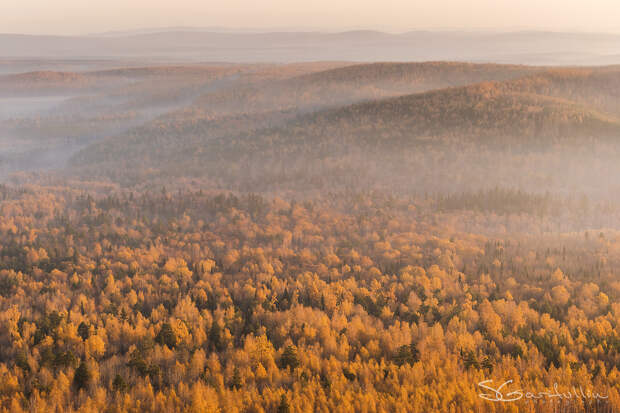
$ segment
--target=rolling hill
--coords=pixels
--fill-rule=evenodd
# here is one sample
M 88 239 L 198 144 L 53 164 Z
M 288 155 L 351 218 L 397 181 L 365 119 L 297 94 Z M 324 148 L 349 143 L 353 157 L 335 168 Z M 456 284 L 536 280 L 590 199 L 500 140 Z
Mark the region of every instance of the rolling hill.
M 255 109 L 249 105 L 259 106 L 263 110 L 267 107 L 274 109 L 296 109 L 305 111 L 362 101 L 409 94 L 454 86 L 462 86 L 485 81 L 495 81 L 513 79 L 541 70 L 533 67 L 510 65 L 475 64 L 448 62 L 398 63 L 385 63 L 380 63 L 349 65 L 328 70 L 314 72 L 261 85 L 252 85 L 245 89 L 233 90 L 239 95 L 223 96 L 228 100 L 226 110 L 236 109 L 250 111 Z M 208 106 L 213 98 L 218 99 L 219 95 L 208 95 L 195 103 L 203 107 Z M 219 107 L 224 103 L 221 99 L 216 101 Z
M 273 67 L 245 74 L 234 84 L 202 95 L 187 107 L 167 114 L 126 134 L 109 138 L 90 149 L 109 159 L 116 158 L 151 159 L 159 163 L 176 157 L 175 153 L 189 147 L 202 147 L 217 137 L 254 133 L 267 128 L 281 126 L 297 117 L 329 108 L 336 109 L 344 105 L 362 101 L 373 101 L 378 99 L 458 85 L 465 85 L 486 80 L 500 80 L 513 79 L 542 69 L 521 66 L 499 65 L 479 65 L 460 63 L 430 63 L 387 63 L 352 65 L 290 76 L 290 65 L 282 67 L 280 72 L 276 73 Z
M 129 136 L 120 136 L 99 142 L 79 152 L 70 162 L 76 171 L 97 176 L 104 175 L 127 184 L 185 176 L 208 180 L 214 185 L 271 190 L 297 186 L 320 187 L 356 185 L 392 186 L 398 181 L 406 187 L 408 177 L 420 170 L 448 175 L 425 181 L 450 186 L 450 175 L 461 174 L 463 168 L 475 169 L 476 162 L 499 162 L 498 168 L 512 167 L 496 177 L 504 182 L 516 173 L 520 162 L 533 162 L 538 153 L 548 157 L 551 164 L 561 163 L 562 156 L 576 157 L 583 148 L 617 144 L 620 133 L 620 122 L 614 113 L 597 110 L 599 101 L 605 101 L 609 91 L 592 89 L 589 95 L 573 92 L 588 89 L 559 83 L 552 88 L 535 88 L 545 79 L 569 78 L 577 86 L 571 70 L 534 73 L 534 68 L 519 79 L 514 79 L 519 74 L 508 69 L 503 80 L 377 99 L 366 99 L 356 103 L 296 112 L 260 110 L 261 105 L 252 105 L 236 114 L 231 104 L 232 115 L 213 114 L 209 120 L 190 122 L 195 107 L 171 130 L 168 123 L 158 121 L 135 131 Z M 376 76 L 377 67 L 370 65 L 358 82 L 354 76 L 342 75 L 351 81 L 351 90 L 376 88 L 394 81 L 405 82 L 403 76 L 391 75 L 395 70 L 384 70 L 382 76 Z M 355 71 L 360 69 L 353 66 L 294 78 L 296 85 L 329 84 L 330 79 L 339 84 L 339 71 Z M 613 70 L 600 70 L 601 77 L 615 76 Z M 534 186 L 537 179 L 559 179 L 555 174 L 553 178 L 535 177 L 527 185 Z M 198 99 L 203 104 L 212 95 Z M 152 125 L 157 125 L 161 133 L 149 133 L 157 128 Z M 566 96 L 584 97 L 572 101 Z M 438 64 L 427 64 L 432 69 Z
M 599 68 L 578 68 L 556 69 L 536 73 L 506 82 L 502 86 L 503 90 L 511 92 L 528 93 L 556 97 L 572 101 L 603 112 L 620 115 L 620 66 L 610 66 Z

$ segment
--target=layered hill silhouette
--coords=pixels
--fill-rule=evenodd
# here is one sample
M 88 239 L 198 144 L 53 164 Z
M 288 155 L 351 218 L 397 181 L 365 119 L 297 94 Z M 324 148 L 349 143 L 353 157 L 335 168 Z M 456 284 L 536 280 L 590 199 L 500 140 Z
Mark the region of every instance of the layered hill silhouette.
M 425 190 L 458 188 L 465 180 L 476 190 L 492 182 L 508 186 L 518 175 L 526 189 L 535 191 L 541 182 L 556 182 L 558 190 L 564 190 L 561 174 L 568 158 L 573 164 L 583 161 L 584 169 L 571 182 L 592 180 L 585 165 L 617 152 L 620 135 L 620 115 L 614 98 L 618 92 L 620 71 L 617 67 L 575 69 L 446 63 L 353 65 L 286 78 L 236 84 L 201 96 L 190 105 L 123 134 L 99 141 L 78 152 L 70 161 L 70 172 L 91 177 L 106 177 L 127 185 L 160 182 L 189 177 L 207 181 L 214 186 L 250 190 L 280 190 L 288 188 L 372 187 L 411 188 L 410 177 L 421 173 L 434 175 L 421 181 Z M 494 179 L 480 180 L 481 170 L 496 169 Z M 525 178 L 521 170 L 527 163 L 538 175 Z
M 291 76 L 291 72 L 302 71 L 297 64 L 276 68 L 262 68 L 253 72 L 244 73 L 235 85 L 204 94 L 187 107 L 160 117 L 154 121 L 121 136 L 112 137 L 90 148 L 78 155 L 77 160 L 85 157 L 92 160 L 130 158 L 137 162 L 152 160 L 158 163 L 175 158 L 177 152 L 189 147 L 196 147 L 201 151 L 208 142 L 219 137 L 259 133 L 265 128 L 282 127 L 297 117 L 328 109 L 335 110 L 352 103 L 363 101 L 372 102 L 378 99 L 448 87 L 476 83 L 481 81 L 513 79 L 542 70 L 523 66 L 431 62 L 427 63 L 385 63 L 353 65 Z
M 424 63 L 381 63 L 349 65 L 328 70 L 313 72 L 292 77 L 286 77 L 283 71 L 283 79 L 273 78 L 270 82 L 252 83 L 216 94 L 209 94 L 198 100 L 193 107 L 203 110 L 207 109 L 228 114 L 232 111 L 239 113 L 270 110 L 299 110 L 303 112 L 366 100 L 370 100 L 421 92 L 453 86 L 461 86 L 486 81 L 514 79 L 541 70 L 537 68 L 513 65 L 477 64 L 442 62 L 428 62 Z

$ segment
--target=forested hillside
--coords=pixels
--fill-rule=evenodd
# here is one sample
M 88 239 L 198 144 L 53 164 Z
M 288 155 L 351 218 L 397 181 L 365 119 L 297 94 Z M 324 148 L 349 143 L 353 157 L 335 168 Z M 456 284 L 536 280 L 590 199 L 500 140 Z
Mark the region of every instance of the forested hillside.
M 607 113 L 620 114 L 620 107 L 618 101 L 620 94 L 620 66 L 610 66 L 601 68 L 583 68 L 559 69 L 538 73 L 505 83 L 505 90 L 557 97 L 573 101 Z

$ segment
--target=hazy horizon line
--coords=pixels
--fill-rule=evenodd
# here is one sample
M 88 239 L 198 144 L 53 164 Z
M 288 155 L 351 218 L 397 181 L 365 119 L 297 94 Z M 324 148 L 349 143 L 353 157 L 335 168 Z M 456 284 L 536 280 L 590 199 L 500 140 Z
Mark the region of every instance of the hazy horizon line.
M 529 33 L 580 34 L 607 35 L 620 35 L 620 31 L 596 31 L 579 28 L 565 28 L 561 29 L 555 28 L 532 26 L 518 26 L 505 28 L 495 27 L 452 27 L 448 26 L 426 27 L 415 27 L 403 30 L 390 29 L 386 27 L 368 26 L 331 28 L 298 26 L 243 27 L 221 26 L 176 26 L 146 26 L 123 29 L 114 29 L 102 31 L 73 33 L 63 32 L 0 32 L 3 35 L 45 36 L 56 37 L 70 37 L 125 36 L 166 32 L 182 32 L 189 31 L 211 33 L 234 34 L 298 33 L 316 33 L 335 34 L 355 32 L 374 32 L 392 35 L 400 35 L 417 32 L 452 32 L 475 33 Z

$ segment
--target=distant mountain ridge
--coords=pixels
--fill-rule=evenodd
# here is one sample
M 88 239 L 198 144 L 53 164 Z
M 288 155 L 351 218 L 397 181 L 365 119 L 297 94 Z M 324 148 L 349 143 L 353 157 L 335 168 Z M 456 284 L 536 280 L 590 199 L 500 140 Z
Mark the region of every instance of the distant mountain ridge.
M 517 32 L 413 31 L 397 34 L 368 30 L 359 30 L 335 33 L 306 31 L 258 32 L 205 31 L 195 28 L 171 28 L 164 30 L 156 30 L 83 36 L 47 36 L 8 34 L 0 34 L 0 57 L 95 58 L 157 58 L 172 61 L 281 62 L 330 60 L 343 61 L 413 61 L 452 60 L 476 62 L 570 65 L 588 65 L 620 63 L 620 35 L 608 34 L 544 32 L 525 31 Z

